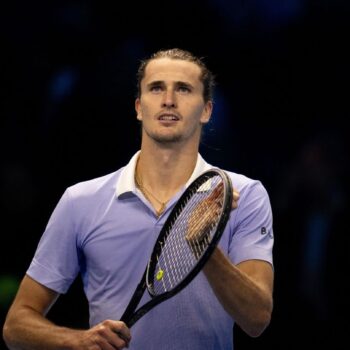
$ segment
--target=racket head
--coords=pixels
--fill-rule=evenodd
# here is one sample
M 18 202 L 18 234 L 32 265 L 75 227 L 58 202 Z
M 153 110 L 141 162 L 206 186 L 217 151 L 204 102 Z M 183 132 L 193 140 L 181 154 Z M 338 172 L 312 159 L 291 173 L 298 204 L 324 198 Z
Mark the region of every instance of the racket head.
M 153 297 L 164 300 L 179 292 L 197 275 L 212 253 L 221 237 L 227 224 L 232 207 L 232 185 L 229 176 L 221 169 L 213 168 L 203 173 L 192 182 L 179 199 L 166 221 L 159 235 L 147 267 L 146 276 L 146 283 L 149 294 Z

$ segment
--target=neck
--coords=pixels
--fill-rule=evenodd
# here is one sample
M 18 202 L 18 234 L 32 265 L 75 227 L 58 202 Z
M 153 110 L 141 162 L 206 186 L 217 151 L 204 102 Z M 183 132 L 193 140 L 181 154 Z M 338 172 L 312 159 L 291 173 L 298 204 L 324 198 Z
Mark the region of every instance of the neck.
M 179 149 L 179 147 L 175 148 L 145 147 L 142 145 L 137 167 L 137 172 L 142 179 L 143 184 L 151 190 L 160 194 L 160 196 L 167 197 L 180 189 L 189 179 L 195 167 L 198 154 L 198 148 L 185 148 Z
M 150 202 L 155 210 L 158 217 L 163 213 L 169 200 L 180 190 L 190 177 L 195 166 L 197 157 L 197 152 L 196 157 L 187 155 L 187 157 L 182 156 L 172 157 L 168 154 L 158 154 L 159 158 L 157 158 L 155 154 L 150 155 L 141 151 L 141 152 L 136 165 L 135 174 L 135 182 L 137 186 L 143 194 L 146 199 Z
M 152 205 L 159 216 L 165 208 L 165 206 L 172 197 L 183 187 L 190 177 L 195 167 L 198 154 L 198 142 L 192 139 L 188 142 L 168 144 L 159 144 L 147 137 L 142 138 L 141 150 L 136 167 L 135 176 L 136 183 L 146 198 Z

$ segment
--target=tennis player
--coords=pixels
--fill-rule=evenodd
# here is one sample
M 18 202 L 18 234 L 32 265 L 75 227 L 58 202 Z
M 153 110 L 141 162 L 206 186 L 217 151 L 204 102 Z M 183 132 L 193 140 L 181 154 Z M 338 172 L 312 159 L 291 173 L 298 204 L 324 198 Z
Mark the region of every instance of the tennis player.
M 108 175 L 76 184 L 66 189 L 52 214 L 5 321 L 3 333 L 8 349 L 70 349 L 74 350 L 151 349 L 229 350 L 233 348 L 233 329 L 234 323 L 253 338 L 259 336 L 269 324 L 273 307 L 273 235 L 271 206 L 267 192 L 261 182 L 242 175 L 227 171 L 234 187 L 233 211 L 218 246 L 202 271 L 187 287 L 174 297 L 160 304 L 145 315 L 130 329 L 120 319 L 141 277 L 159 232 L 171 210 L 187 186 L 199 175 L 213 166 L 207 163 L 198 152 L 202 128 L 210 120 L 213 108 L 214 77 L 202 60 L 182 49 L 171 49 L 157 52 L 141 63 L 138 72 L 138 96 L 135 102 L 136 115 L 142 126 L 142 138 L 141 147 L 124 167 Z M 46 315 L 61 293 L 66 293 L 79 274 L 82 279 L 89 306 L 90 329 L 72 329 L 53 323 Z M 140 303 L 148 300 L 146 293 Z

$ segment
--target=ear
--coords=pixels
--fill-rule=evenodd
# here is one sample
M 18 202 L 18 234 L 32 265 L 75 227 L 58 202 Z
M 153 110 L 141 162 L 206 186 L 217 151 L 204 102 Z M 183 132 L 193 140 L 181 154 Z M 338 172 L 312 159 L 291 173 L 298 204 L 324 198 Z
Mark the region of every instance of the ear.
M 135 110 L 137 114 L 137 120 L 141 121 L 142 119 L 141 109 L 140 104 L 140 99 L 138 98 L 136 98 L 135 103 Z
M 209 102 L 206 102 L 204 109 L 202 113 L 201 119 L 200 120 L 202 124 L 205 124 L 209 122 L 212 113 L 213 107 L 213 102 L 211 101 L 207 101 Z

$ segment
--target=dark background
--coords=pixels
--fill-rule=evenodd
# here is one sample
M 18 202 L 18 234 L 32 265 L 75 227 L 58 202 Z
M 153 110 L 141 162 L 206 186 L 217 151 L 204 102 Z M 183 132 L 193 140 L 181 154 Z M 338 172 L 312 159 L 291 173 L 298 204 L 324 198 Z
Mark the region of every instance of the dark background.
M 340 349 L 340 343 L 347 340 L 348 320 L 344 320 L 349 304 L 349 287 L 344 286 L 349 275 L 345 252 L 349 242 L 348 226 L 344 224 L 348 209 L 349 169 L 347 158 L 349 138 L 344 122 L 348 116 L 349 92 L 349 5 L 347 1 L 276 0 L 226 1 L 222 0 L 130 2 L 126 4 L 88 1 L 17 1 L 3 4 L 0 18 L 1 34 L 1 113 L 0 126 L 1 171 L 0 298 L 0 326 L 21 279 L 26 271 L 51 212 L 66 187 L 75 183 L 111 172 L 124 165 L 140 146 L 140 134 L 134 111 L 135 75 L 139 60 L 161 48 L 181 47 L 203 57 L 218 79 L 213 120 L 206 130 L 201 149 L 202 156 L 211 163 L 262 181 L 269 192 L 274 214 L 275 307 L 271 324 L 261 337 L 254 339 L 248 337 L 236 327 L 236 349 L 290 349 L 319 346 Z M 86 303 L 78 280 L 67 295 L 61 297 L 49 316 L 59 324 L 81 327 L 88 325 Z

